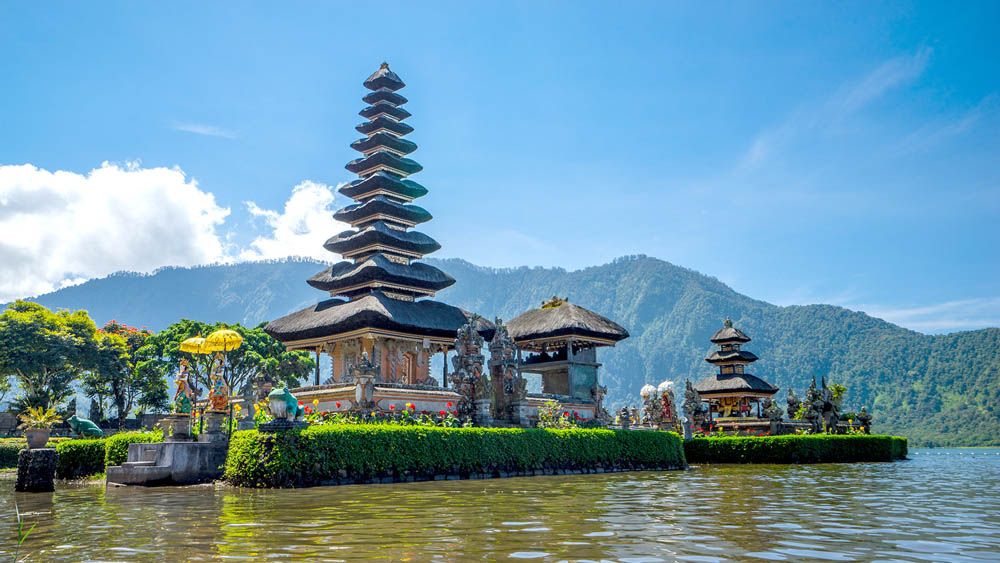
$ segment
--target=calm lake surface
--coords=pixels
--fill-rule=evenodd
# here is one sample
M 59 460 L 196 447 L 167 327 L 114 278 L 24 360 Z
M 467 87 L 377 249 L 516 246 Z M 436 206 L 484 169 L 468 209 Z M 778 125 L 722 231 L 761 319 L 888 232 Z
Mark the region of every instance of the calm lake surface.
M 0 479 L 0 552 L 9 560 L 14 539 L 14 500 L 29 523 L 39 523 L 23 547 L 32 560 L 170 561 L 232 559 L 446 561 L 514 559 L 648 561 L 802 560 L 867 561 L 1000 561 L 1000 449 L 913 449 L 907 462 L 873 464 L 792 466 L 700 466 L 689 471 L 543 477 L 263 491 L 214 487 L 106 489 L 102 486 L 62 486 L 53 494 L 14 494 L 12 477 Z

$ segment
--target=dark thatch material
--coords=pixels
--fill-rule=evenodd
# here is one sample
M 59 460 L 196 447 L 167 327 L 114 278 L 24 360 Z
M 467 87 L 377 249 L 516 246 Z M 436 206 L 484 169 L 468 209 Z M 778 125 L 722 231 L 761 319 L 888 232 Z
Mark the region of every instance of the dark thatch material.
M 390 298 L 377 291 L 351 301 L 330 299 L 273 321 L 265 327 L 266 332 L 281 342 L 318 338 L 366 328 L 375 328 L 422 336 L 454 338 L 458 329 L 470 320 L 470 315 L 456 307 L 432 300 L 404 301 Z M 477 325 L 485 328 L 493 326 L 481 319 Z
M 318 273 L 308 280 L 309 285 L 325 291 L 333 291 L 375 281 L 379 281 L 426 290 L 423 294 L 438 291 L 455 284 L 454 278 L 437 268 L 425 263 L 413 262 L 408 265 L 393 262 L 379 252 L 358 263 L 348 261 L 340 262 Z M 367 288 L 342 294 L 348 296 L 369 292 Z
M 362 153 L 379 148 L 387 148 L 403 154 L 408 154 L 414 151 L 418 148 L 416 144 L 411 141 L 397 137 L 387 132 L 378 132 L 371 136 L 356 140 L 351 145 L 352 148 Z
M 413 132 L 413 128 L 405 123 L 396 121 L 381 115 L 373 120 L 364 122 L 356 126 L 355 129 L 362 134 L 368 135 L 381 129 L 387 130 L 402 136 Z
M 405 83 L 400 79 L 398 75 L 389 69 L 389 65 L 383 62 L 378 70 L 369 76 L 364 82 L 364 86 L 371 90 L 387 89 L 393 91 L 395 91 L 405 87 Z
M 374 191 L 381 190 L 400 195 L 403 199 L 416 199 L 429 193 L 427 189 L 413 180 L 405 179 L 380 171 L 365 178 L 352 181 L 339 189 L 340 193 L 355 200 L 359 196 L 370 193 Z
M 414 174 L 422 170 L 422 165 L 411 159 L 399 157 L 392 153 L 385 151 L 380 151 L 351 161 L 345 166 L 349 171 L 359 174 L 380 165 L 387 167 L 398 173 L 398 175 L 403 176 Z
M 383 196 L 377 196 L 361 204 L 349 205 L 334 213 L 334 219 L 354 225 L 363 219 L 380 214 L 392 217 L 415 224 L 432 220 L 432 215 L 420 206 L 403 204 Z
M 388 115 L 400 121 L 412 116 L 412 114 L 405 109 L 388 103 L 379 103 L 366 107 L 358 113 L 363 117 L 370 119 L 374 118 L 380 115 Z
M 548 306 L 528 311 L 509 321 L 507 327 L 510 335 L 516 342 L 523 342 L 551 337 L 570 336 L 597 338 L 615 341 L 621 341 L 629 336 L 628 331 L 616 323 L 598 314 L 563 300 L 558 306 Z
M 728 351 L 713 351 L 706 359 L 707 362 L 714 364 L 741 363 L 751 363 L 757 361 L 758 357 L 751 352 L 743 350 L 730 350 Z
M 707 395 L 737 392 L 749 392 L 773 394 L 780 389 L 751 374 L 718 374 L 700 381 L 693 386 L 699 394 Z
M 723 327 L 714 334 L 710 340 L 712 342 L 717 344 L 730 343 L 743 343 L 750 342 L 751 338 L 738 329 L 732 326 L 732 320 L 726 319 Z
M 427 235 L 416 231 L 403 231 L 391 228 L 384 221 L 377 221 L 359 231 L 353 230 L 345 231 L 331 238 L 324 244 L 324 248 L 332 252 L 343 254 L 351 252 L 370 245 L 379 244 L 392 248 L 424 255 L 440 249 L 440 244 Z
M 407 98 L 399 94 L 388 89 L 379 89 L 365 95 L 362 99 L 365 103 L 374 104 L 382 102 L 386 102 L 394 104 L 398 106 L 407 103 Z

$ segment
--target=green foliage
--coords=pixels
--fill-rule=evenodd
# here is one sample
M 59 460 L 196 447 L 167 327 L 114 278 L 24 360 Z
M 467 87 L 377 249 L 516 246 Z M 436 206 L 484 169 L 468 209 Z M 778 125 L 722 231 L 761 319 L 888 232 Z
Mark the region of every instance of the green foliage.
M 0 469 L 15 468 L 17 467 L 19 451 L 26 447 L 26 442 L 22 439 L 15 441 L 6 441 L 0 442 Z
M 22 421 L 18 428 L 25 429 L 47 429 L 60 422 L 61 418 L 54 407 L 44 408 L 39 405 L 34 407 L 29 407 L 21 414 L 17 417 Z
M 114 406 L 120 429 L 124 427 L 125 419 L 131 414 L 134 407 L 139 406 L 141 410 L 150 409 L 162 410 L 167 407 L 166 381 L 162 373 L 154 369 L 150 369 L 145 344 L 154 335 L 149 330 L 135 328 L 113 320 L 105 324 L 96 334 L 97 352 L 94 369 L 83 376 L 83 386 L 85 393 L 102 404 L 105 398 L 109 398 Z
M 61 479 L 75 479 L 104 472 L 105 468 L 106 444 L 106 439 L 79 439 L 59 442 L 56 446 L 57 457 L 56 476 Z
M 94 365 L 96 358 L 96 327 L 86 311 L 52 311 L 36 303 L 25 301 L 14 301 L 0 316 L 0 377 L 15 376 L 23 394 L 18 397 L 19 407 L 39 406 L 45 408 L 58 405 L 72 394 L 72 383 L 84 370 Z
M 888 461 L 905 458 L 907 454 L 907 438 L 895 436 L 863 435 L 818 435 L 789 435 L 769 437 L 718 437 L 696 438 L 685 442 L 684 447 L 687 460 L 691 463 L 818 463 Z
M 182 358 L 189 360 L 189 381 L 195 389 L 204 390 L 210 387 L 209 379 L 212 360 L 212 356 L 187 354 L 179 350 L 180 343 L 189 338 L 197 336 L 206 336 L 217 329 L 228 328 L 240 333 L 244 340 L 240 348 L 227 354 L 228 368 L 226 384 L 234 395 L 249 396 L 255 379 L 259 377 L 267 377 L 276 385 L 296 386 L 315 369 L 315 362 L 308 352 L 297 351 L 288 352 L 280 342 L 264 332 L 264 323 L 252 328 L 248 328 L 238 324 L 210 323 L 186 319 L 173 324 L 150 338 L 140 352 L 147 359 L 141 365 L 142 369 L 157 372 L 161 378 L 175 375 Z
M 146 443 L 159 442 L 163 440 L 163 433 L 159 430 L 152 431 L 139 431 L 118 433 L 105 439 L 105 467 L 122 465 L 127 459 L 128 445 L 132 443 Z
M 569 412 L 564 410 L 561 404 L 555 400 L 547 400 L 538 408 L 538 428 L 569 428 L 577 426 L 575 418 L 571 418 Z
M 351 481 L 385 478 L 402 479 L 428 479 L 440 474 L 495 474 L 551 469 L 629 468 L 633 469 L 676 468 L 685 466 L 682 442 L 675 433 L 594 429 L 448 428 L 421 426 L 380 425 L 316 425 L 297 432 L 263 433 L 254 430 L 235 432 L 230 444 L 225 477 L 233 485 L 255 487 L 311 486 L 340 479 L 341 471 Z

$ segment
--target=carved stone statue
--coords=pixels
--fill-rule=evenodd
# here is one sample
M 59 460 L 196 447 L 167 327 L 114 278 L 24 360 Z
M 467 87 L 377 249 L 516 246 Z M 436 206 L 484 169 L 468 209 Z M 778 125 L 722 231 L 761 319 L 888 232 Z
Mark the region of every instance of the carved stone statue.
M 66 421 L 72 431 L 81 437 L 88 438 L 99 438 L 104 436 L 103 430 L 102 430 L 93 422 L 84 418 L 78 418 L 75 414 L 66 419 Z
M 832 390 L 828 387 L 825 375 L 822 379 L 822 387 L 820 391 L 820 397 L 822 402 L 821 409 L 821 415 L 822 423 L 828 433 L 836 433 L 838 430 L 838 424 L 840 415 L 838 407 L 834 399 Z
M 673 383 L 669 381 L 664 381 L 656 387 L 647 384 L 640 391 L 640 395 L 643 401 L 643 417 L 645 422 L 656 428 L 667 429 L 676 429 L 678 422 L 675 404 L 675 397 L 673 391 Z
M 782 421 L 783 411 L 770 397 L 765 397 L 762 401 L 762 409 L 764 417 L 765 417 L 772 421 Z
M 872 417 L 864 406 L 860 410 L 857 415 L 857 420 L 861 427 L 862 431 L 866 434 L 870 434 L 871 429 Z
M 822 395 L 816 384 L 815 377 L 806 392 L 805 401 L 806 409 L 805 418 L 810 424 L 812 433 L 821 433 L 823 430 L 823 418 L 822 416 L 824 403 Z
M 461 396 L 456 409 L 461 417 L 472 417 L 475 411 L 474 401 L 478 399 L 487 399 L 489 390 L 483 374 L 483 368 L 485 359 L 482 353 L 484 339 L 476 329 L 476 319 L 474 318 L 458 330 L 455 342 L 456 356 L 452 358 L 454 371 L 451 375 L 452 386 Z
M 682 406 L 684 414 L 692 428 L 701 428 L 707 419 L 708 411 L 708 407 L 702 400 L 699 394 L 688 379 L 685 386 L 685 397 Z
M 304 412 L 303 407 L 299 405 L 297 398 L 285 387 L 279 389 L 275 389 L 270 392 L 268 396 L 270 413 L 275 419 L 294 420 L 303 416 Z
M 798 412 L 800 408 L 801 404 L 801 400 L 797 397 L 793 389 L 789 389 L 787 396 L 787 412 L 789 420 L 793 419 Z
M 380 370 L 379 366 L 371 361 L 366 351 L 363 351 L 359 360 L 351 366 L 350 373 L 350 382 L 355 383 L 355 399 L 354 408 L 361 410 L 369 410 L 375 407 L 374 400 L 374 393 L 375 389 L 374 384 Z
M 493 338 L 489 344 L 490 355 L 489 366 L 491 389 L 493 400 L 491 405 L 493 418 L 499 420 L 506 420 L 512 422 L 520 422 L 516 410 L 526 399 L 526 382 L 520 372 L 516 355 L 516 346 L 507 329 L 500 318 L 495 318 L 496 331 Z
M 193 407 L 193 393 L 188 385 L 186 377 L 179 377 L 176 381 L 176 391 L 173 400 L 173 414 L 191 414 Z

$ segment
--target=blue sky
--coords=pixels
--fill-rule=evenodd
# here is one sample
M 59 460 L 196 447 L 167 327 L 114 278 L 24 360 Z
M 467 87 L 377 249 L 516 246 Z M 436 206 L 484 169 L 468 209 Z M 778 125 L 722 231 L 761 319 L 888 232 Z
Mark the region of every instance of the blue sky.
M 629 254 L 647 254 L 712 275 L 751 296 L 780 304 L 826 302 L 863 310 L 926 333 L 1000 325 L 1000 41 L 1000 3 L 613 3 L 605 2 L 441 3 L 66 3 L 55 6 L 7 2 L 0 7 L 0 167 L 0 254 L 11 264 L 32 264 L 7 270 L 7 294 L 32 293 L 112 271 L 279 254 L 291 238 L 331 236 L 310 209 L 345 205 L 320 193 L 347 180 L 364 78 L 386 59 L 405 81 L 422 171 L 414 178 L 432 191 L 419 202 L 436 216 L 422 228 L 444 245 L 440 255 L 492 266 L 543 265 L 577 269 Z M 122 231 L 86 226 L 89 210 L 112 207 L 96 214 Z M 29 225 L 47 225 L 41 243 L 31 238 Z M 53 201 L 76 202 L 46 216 Z M 30 212 L 35 223 L 3 221 Z

